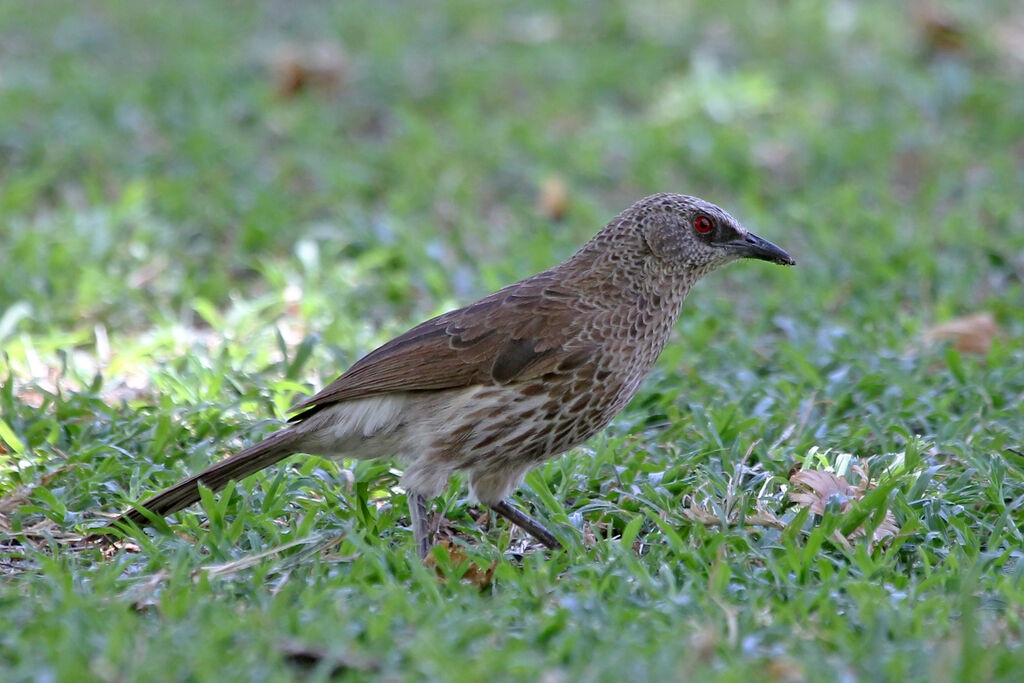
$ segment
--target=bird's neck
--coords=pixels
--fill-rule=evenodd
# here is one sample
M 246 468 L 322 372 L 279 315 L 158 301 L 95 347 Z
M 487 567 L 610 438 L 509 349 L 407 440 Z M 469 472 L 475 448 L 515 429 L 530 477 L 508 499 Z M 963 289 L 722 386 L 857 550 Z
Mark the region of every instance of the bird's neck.
M 694 282 L 684 274 L 670 270 L 647 250 L 635 249 L 588 249 L 584 248 L 562 266 L 571 268 L 572 276 L 568 278 L 580 294 L 594 306 L 604 310 L 595 320 L 608 321 L 635 345 L 635 360 L 639 374 L 645 375 L 664 347 L 680 314 L 684 300 Z
M 584 248 L 561 266 L 569 268 L 575 275 L 571 278 L 582 291 L 590 291 L 601 294 L 599 299 L 615 306 L 625 304 L 662 311 L 674 320 L 679 314 L 681 306 L 693 283 L 685 274 L 669 270 L 649 252 L 638 249 L 590 249 Z
M 678 274 L 666 271 L 654 264 L 648 267 L 635 294 L 635 306 L 641 313 L 638 323 L 651 343 L 653 357 L 649 360 L 652 364 L 666 344 L 674 326 L 680 315 L 684 301 L 693 283 L 688 279 Z

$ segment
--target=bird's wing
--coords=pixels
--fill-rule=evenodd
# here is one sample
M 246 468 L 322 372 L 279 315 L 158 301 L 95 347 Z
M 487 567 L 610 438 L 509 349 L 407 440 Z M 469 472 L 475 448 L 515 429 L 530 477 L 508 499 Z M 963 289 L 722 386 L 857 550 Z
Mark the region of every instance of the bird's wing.
M 292 406 L 292 421 L 301 421 L 323 408 L 341 401 L 400 391 L 437 390 L 479 384 L 505 384 L 537 377 L 552 371 L 569 371 L 593 360 L 598 347 L 569 341 L 578 337 L 580 321 L 591 307 L 569 288 L 557 284 L 549 270 L 495 293 L 473 304 L 426 321 L 368 354 L 358 361 L 346 372 L 316 394 Z

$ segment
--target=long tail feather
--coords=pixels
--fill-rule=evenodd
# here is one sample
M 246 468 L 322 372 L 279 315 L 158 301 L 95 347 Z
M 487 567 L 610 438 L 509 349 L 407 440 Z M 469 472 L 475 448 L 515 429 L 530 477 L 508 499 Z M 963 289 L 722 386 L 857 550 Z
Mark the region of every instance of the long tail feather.
M 170 487 L 146 500 L 137 507 L 126 512 L 111 522 L 110 526 L 131 522 L 143 526 L 149 524 L 149 519 L 138 508 L 144 508 L 154 514 L 165 516 L 180 510 L 200 500 L 199 484 L 216 491 L 222 490 L 230 481 L 238 481 L 265 468 L 270 466 L 296 452 L 296 433 L 289 429 L 283 429 L 244 450 L 213 465 L 205 470 Z

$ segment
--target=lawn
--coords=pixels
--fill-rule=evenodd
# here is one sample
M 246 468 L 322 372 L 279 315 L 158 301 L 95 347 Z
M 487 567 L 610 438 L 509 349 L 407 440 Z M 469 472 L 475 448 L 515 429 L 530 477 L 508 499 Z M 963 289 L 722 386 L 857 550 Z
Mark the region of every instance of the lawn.
M 1024 653 L 1024 14 L 1016 2 L 610 2 L 500 3 L 280 2 L 7 2 L 0 4 L 0 680 L 380 680 L 490 681 L 759 680 L 1019 680 Z M 79 539 L 114 513 L 249 443 L 359 357 L 414 324 L 559 262 L 637 198 L 668 190 L 710 199 L 797 258 L 796 269 L 749 261 L 709 275 L 692 291 L 668 347 L 639 395 L 602 435 L 531 473 L 515 498 L 563 538 L 566 549 L 548 553 L 473 503 L 460 480 L 436 503 L 450 547 L 437 549 L 429 567 L 416 560 L 399 472 L 388 462 L 336 462 L 298 455 L 109 548 Z M 852 486 L 814 496 L 800 478 Z

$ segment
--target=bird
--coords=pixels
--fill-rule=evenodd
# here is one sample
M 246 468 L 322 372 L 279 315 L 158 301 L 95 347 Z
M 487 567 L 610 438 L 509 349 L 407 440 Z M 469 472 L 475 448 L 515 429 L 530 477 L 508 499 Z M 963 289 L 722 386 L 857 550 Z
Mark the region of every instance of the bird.
M 607 426 L 635 395 L 666 344 L 689 290 L 700 278 L 719 267 L 741 259 L 758 259 L 781 265 L 795 265 L 795 260 L 780 247 L 754 234 L 724 210 L 698 197 L 662 192 L 644 198 L 623 211 L 563 263 L 503 288 L 476 302 L 425 321 L 362 357 L 321 391 L 293 405 L 287 423 L 258 442 L 151 497 L 115 518 L 106 528 L 132 529 L 200 501 L 199 485 L 217 491 L 297 453 L 335 458 L 394 459 L 405 468 L 400 481 L 406 492 L 415 551 L 422 560 L 432 548 L 427 512 L 427 501 L 442 494 L 455 472 L 465 473 L 472 498 L 522 528 L 550 550 L 562 548 L 557 536 L 508 500 L 530 469 L 583 443 Z

